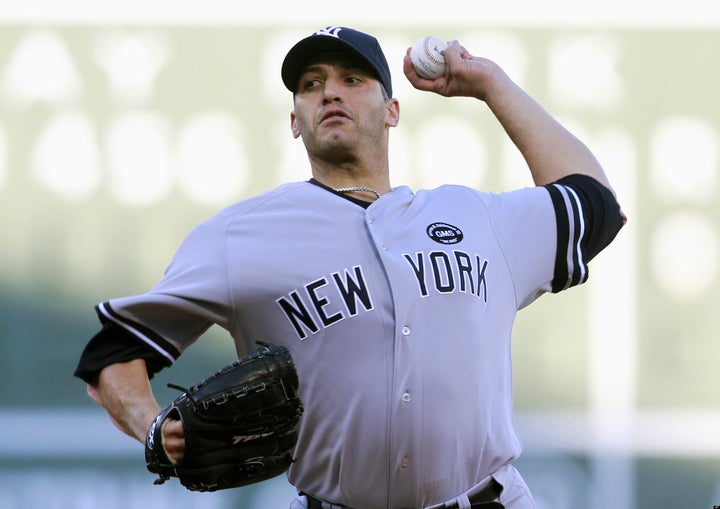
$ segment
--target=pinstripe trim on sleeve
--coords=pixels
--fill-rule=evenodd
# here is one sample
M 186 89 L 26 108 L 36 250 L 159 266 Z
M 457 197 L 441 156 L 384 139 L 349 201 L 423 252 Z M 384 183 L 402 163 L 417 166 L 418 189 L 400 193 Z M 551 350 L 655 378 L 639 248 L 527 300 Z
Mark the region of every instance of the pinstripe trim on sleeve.
M 111 307 L 109 302 L 104 302 L 97 305 L 96 309 L 102 320 L 108 320 L 113 322 L 130 332 L 172 363 L 174 363 L 180 355 L 180 351 L 173 345 L 156 333 L 140 324 L 127 319 L 120 315 Z
M 588 276 L 588 269 L 582 249 L 582 241 L 586 231 L 585 218 L 582 203 L 577 194 L 571 187 L 555 183 L 546 187 L 550 194 L 557 218 L 557 253 L 552 288 L 552 292 L 558 292 L 585 282 Z

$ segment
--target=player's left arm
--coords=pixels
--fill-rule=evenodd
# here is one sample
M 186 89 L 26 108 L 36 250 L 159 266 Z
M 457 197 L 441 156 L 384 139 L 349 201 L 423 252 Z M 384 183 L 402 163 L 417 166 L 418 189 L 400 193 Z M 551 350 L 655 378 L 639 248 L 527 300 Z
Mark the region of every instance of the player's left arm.
M 445 75 L 433 80 L 421 79 L 414 71 L 408 54 L 405 58 L 404 65 L 405 74 L 413 86 L 421 90 L 431 91 L 444 96 L 465 96 L 474 97 L 485 102 L 496 117 L 509 137 L 521 152 L 528 165 L 535 184 L 539 186 L 547 185 L 573 174 L 583 174 L 593 178 L 615 194 L 603 169 L 589 148 L 563 126 L 504 72 L 502 68 L 490 60 L 472 55 L 456 41 L 452 41 L 444 53 L 448 71 Z
M 613 240 L 624 224 L 625 219 L 612 191 L 590 176 L 576 173 L 562 178 L 555 182 L 544 186 L 550 195 L 555 214 L 556 226 L 556 252 L 552 291 L 558 292 L 585 282 L 588 276 L 588 263 Z
M 526 188 L 498 194 L 477 193 L 483 200 L 494 225 L 494 232 L 504 253 L 504 258 L 513 280 L 518 309 L 523 308 L 546 292 L 559 292 L 584 283 L 589 279 L 589 262 L 614 239 L 623 225 L 623 220 L 620 208 L 612 192 L 594 178 L 584 174 L 571 174 L 545 186 Z

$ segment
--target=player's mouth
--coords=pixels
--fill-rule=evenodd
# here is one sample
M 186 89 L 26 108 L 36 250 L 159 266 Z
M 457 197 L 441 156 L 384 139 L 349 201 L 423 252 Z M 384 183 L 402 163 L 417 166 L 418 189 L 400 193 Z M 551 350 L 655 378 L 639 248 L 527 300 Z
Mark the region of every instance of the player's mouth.
M 343 110 L 338 108 L 334 108 L 324 112 L 320 118 L 319 124 L 322 124 L 326 122 L 331 122 L 342 121 L 350 118 L 349 114 Z

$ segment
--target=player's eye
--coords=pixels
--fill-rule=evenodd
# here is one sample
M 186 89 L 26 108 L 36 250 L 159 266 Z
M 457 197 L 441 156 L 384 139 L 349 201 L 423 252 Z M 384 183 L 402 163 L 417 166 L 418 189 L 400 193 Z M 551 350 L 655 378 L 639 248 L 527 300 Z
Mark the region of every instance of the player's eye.
M 353 71 L 352 73 L 347 74 L 344 78 L 344 82 L 350 85 L 354 85 L 362 83 L 367 80 L 365 76 L 362 72 Z
M 309 78 L 302 79 L 300 83 L 299 90 L 304 91 L 308 91 L 313 89 L 319 86 L 321 82 L 318 78 L 311 78 L 307 77 Z

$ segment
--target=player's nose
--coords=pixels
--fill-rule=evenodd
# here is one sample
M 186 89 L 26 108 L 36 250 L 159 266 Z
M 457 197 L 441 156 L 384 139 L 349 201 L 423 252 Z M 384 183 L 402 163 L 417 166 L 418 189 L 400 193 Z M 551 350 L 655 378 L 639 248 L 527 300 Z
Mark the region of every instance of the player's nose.
M 326 103 L 336 101 L 342 99 L 342 84 L 340 80 L 336 78 L 329 77 L 324 81 L 323 92 L 323 98 Z

